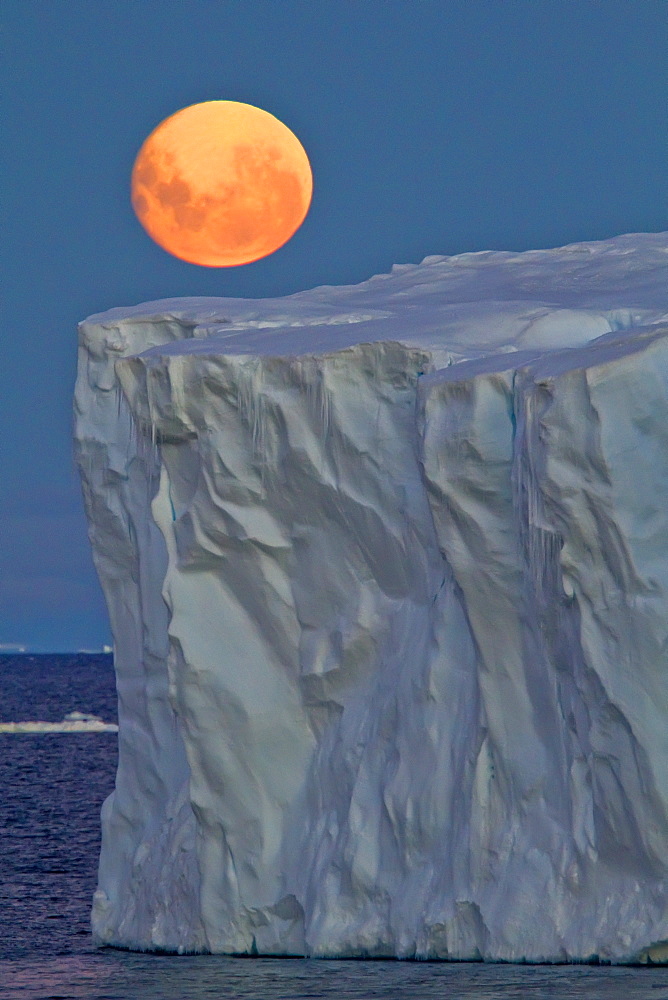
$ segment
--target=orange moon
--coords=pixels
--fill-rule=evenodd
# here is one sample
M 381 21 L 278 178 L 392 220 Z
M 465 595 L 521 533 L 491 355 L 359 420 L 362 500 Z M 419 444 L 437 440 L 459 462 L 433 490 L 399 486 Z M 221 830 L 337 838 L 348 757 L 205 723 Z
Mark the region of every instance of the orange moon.
M 251 105 L 230 101 L 210 101 L 186 107 L 164 120 L 145 140 L 134 163 L 131 181 L 131 203 L 142 226 L 153 240 L 172 255 L 191 263 L 211 267 L 225 267 L 251 263 L 272 253 L 287 242 L 303 222 L 310 206 L 313 182 L 308 156 L 296 136 L 272 114 Z

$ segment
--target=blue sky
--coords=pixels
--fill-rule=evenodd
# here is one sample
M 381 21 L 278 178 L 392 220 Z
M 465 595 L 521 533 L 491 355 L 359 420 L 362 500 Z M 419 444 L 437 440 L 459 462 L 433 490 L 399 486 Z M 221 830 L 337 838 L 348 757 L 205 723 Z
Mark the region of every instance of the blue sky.
M 3 261 L 0 347 L 4 389 L 0 397 L 0 641 L 53 651 L 99 646 L 111 640 L 101 593 L 92 567 L 71 447 L 71 404 L 76 362 L 76 323 L 91 313 L 156 298 L 186 295 L 275 296 L 322 284 L 352 283 L 428 255 L 487 249 L 528 249 L 668 228 L 668 60 L 668 3 L 661 0 L 128 0 L 2 0 L 2 111 Z M 188 104 L 211 99 L 240 100 L 266 109 L 290 126 L 306 148 L 314 171 L 314 197 L 308 219 L 289 243 L 270 257 L 242 268 L 204 269 L 171 258 L 146 236 L 132 213 L 127 185 L 134 157 L 147 134 L 164 118 Z

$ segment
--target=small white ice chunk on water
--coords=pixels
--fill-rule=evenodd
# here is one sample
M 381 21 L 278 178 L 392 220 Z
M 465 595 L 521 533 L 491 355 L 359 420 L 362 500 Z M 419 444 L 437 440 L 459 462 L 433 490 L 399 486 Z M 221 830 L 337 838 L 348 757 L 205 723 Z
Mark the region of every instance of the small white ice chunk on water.
M 101 858 L 92 919 L 98 941 L 130 948 L 260 954 L 550 961 L 666 961 L 668 952 L 668 234 L 630 236 L 547 251 L 431 257 L 352 287 L 320 288 L 275 300 L 177 299 L 110 311 L 81 323 L 75 438 L 93 549 L 113 628 L 120 722 L 117 787 L 103 808 Z
M 100 718 L 92 714 L 75 711 L 66 715 L 62 721 L 56 722 L 34 721 L 8 722 L 0 723 L 0 733 L 76 733 L 89 732 L 93 733 L 112 732 L 118 732 L 118 725 L 111 723 L 106 723 Z

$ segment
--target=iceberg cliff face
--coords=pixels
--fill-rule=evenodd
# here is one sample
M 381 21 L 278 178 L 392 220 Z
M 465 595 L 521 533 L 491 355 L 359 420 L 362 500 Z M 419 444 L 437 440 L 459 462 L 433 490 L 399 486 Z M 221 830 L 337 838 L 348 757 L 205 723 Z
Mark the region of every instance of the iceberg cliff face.
M 92 927 L 99 941 L 134 948 L 277 954 L 553 960 L 665 960 L 668 948 L 668 238 L 638 235 L 551 251 L 434 258 L 350 288 L 323 288 L 276 300 L 170 300 L 92 317 L 81 325 L 76 401 L 76 443 L 94 554 L 112 620 L 119 696 L 120 754 L 116 790 L 103 808 L 103 842 Z

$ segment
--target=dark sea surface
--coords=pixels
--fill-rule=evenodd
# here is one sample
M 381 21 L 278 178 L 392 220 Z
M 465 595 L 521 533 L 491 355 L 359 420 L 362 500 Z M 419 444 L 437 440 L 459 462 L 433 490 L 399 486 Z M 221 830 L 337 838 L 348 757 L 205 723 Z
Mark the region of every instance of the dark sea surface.
M 370 961 L 290 960 L 133 954 L 94 946 L 90 933 L 88 912 L 95 887 L 99 841 L 99 811 L 104 798 L 113 790 L 116 763 L 116 734 L 103 733 L 76 734 L 0 734 L 0 998 L 103 1000 L 193 1000 L 315 1000 L 320 997 L 341 1000 L 405 1000 L 621 1000 L 668 1000 L 668 968 L 635 968 L 596 966 L 546 966 Z M 0 656 L 0 721 L 58 721 L 71 711 L 92 712 L 107 721 L 117 721 L 112 659 L 103 655 Z

